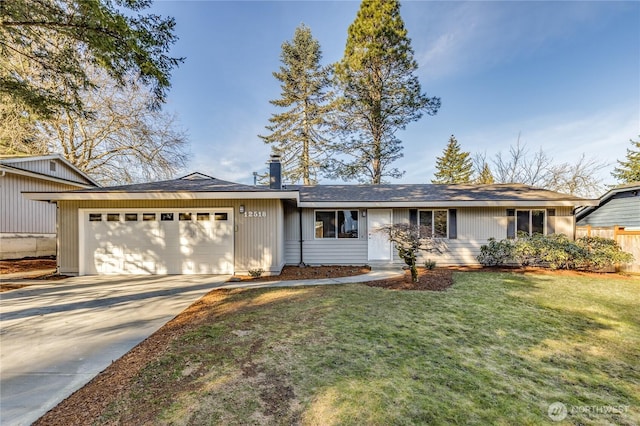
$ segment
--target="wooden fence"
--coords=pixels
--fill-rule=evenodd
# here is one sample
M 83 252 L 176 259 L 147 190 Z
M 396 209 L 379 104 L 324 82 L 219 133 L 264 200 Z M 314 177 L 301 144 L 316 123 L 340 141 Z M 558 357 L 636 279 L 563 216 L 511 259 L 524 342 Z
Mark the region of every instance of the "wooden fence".
M 625 228 L 620 226 L 604 227 L 592 227 L 590 224 L 585 226 L 576 226 L 576 238 L 587 236 L 596 236 L 613 239 L 618 243 L 623 251 L 631 253 L 635 259 L 633 263 L 619 266 L 621 271 L 632 272 L 640 272 L 640 230 L 625 230 Z

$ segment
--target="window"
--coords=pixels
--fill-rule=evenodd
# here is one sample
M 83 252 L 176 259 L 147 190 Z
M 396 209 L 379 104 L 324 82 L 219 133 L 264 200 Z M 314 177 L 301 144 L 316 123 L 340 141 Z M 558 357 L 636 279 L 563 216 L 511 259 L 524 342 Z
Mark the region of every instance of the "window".
M 210 213 L 197 213 L 196 216 L 196 220 L 199 221 L 209 221 L 210 219 Z
M 142 221 L 156 221 L 157 219 L 156 213 L 143 213 Z
M 192 214 L 190 213 L 179 213 L 179 221 L 191 221 L 192 217 Z
M 134 213 L 125 213 L 125 221 L 137 221 L 138 219 L 138 214 Z
M 54 161 L 50 161 L 49 166 L 50 166 L 50 170 L 51 172 L 55 172 L 56 170 L 56 162 Z
M 315 239 L 340 238 L 358 238 L 358 210 L 334 210 L 330 211 L 315 211 Z
M 98 213 L 93 213 L 89 214 L 89 221 L 92 222 L 98 221 L 102 221 L 102 214 Z
M 107 216 L 107 221 L 114 222 L 118 222 L 120 219 L 120 214 L 118 213 L 108 213 Z
M 419 212 L 419 219 L 420 233 L 422 237 L 444 238 L 448 238 L 447 226 L 448 210 L 423 210 Z
M 536 234 L 545 234 L 545 210 L 517 210 L 515 215 L 516 219 L 516 228 L 517 232 L 523 232 L 529 235 Z
M 161 221 L 173 221 L 174 219 L 174 214 L 172 213 L 161 213 Z
M 214 220 L 219 221 L 227 221 L 228 219 L 228 213 L 215 213 L 214 216 Z

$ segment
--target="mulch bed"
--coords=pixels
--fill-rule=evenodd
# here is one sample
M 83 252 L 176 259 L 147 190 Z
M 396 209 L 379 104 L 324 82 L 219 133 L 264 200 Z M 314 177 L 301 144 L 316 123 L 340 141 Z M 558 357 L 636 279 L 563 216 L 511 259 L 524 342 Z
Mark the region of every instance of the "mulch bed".
M 33 271 L 54 269 L 57 267 L 55 258 L 25 258 L 27 259 L 11 260 L 0 260 L 0 274 L 8 274 L 22 272 L 28 272 Z
M 410 271 L 406 270 L 404 276 L 390 279 L 369 282 L 364 284 L 372 287 L 376 287 L 394 290 L 417 290 L 440 291 L 445 290 L 453 284 L 453 277 L 452 279 L 453 270 L 446 268 L 437 268 L 430 270 L 423 268 L 418 268 L 418 283 L 412 282 Z

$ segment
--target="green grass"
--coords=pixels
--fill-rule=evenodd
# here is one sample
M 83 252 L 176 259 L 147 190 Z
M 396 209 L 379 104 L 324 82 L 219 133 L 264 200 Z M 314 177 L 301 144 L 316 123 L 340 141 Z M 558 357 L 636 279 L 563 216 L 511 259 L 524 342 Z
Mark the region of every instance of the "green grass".
M 554 424 L 546 413 L 551 402 L 564 402 L 569 412 L 563 424 L 640 424 L 640 279 L 601 280 L 597 278 L 471 272 L 455 274 L 455 286 L 444 292 L 391 291 L 359 285 L 233 291 L 210 310 L 211 316 L 181 336 L 169 351 L 147 366 L 128 391 L 113 404 L 103 420 L 113 422 L 144 418 L 155 424 L 307 424 L 311 425 L 470 424 Z

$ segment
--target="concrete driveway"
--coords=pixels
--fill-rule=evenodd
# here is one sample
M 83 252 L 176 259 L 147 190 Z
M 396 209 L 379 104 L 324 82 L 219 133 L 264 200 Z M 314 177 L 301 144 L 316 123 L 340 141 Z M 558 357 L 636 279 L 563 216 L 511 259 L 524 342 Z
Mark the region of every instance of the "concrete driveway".
M 213 288 L 219 287 L 229 276 L 183 276 L 154 276 L 78 277 L 56 282 L 35 285 L 12 291 L 0 293 L 0 425 L 29 425 L 68 396 L 88 382 L 96 375 Z

